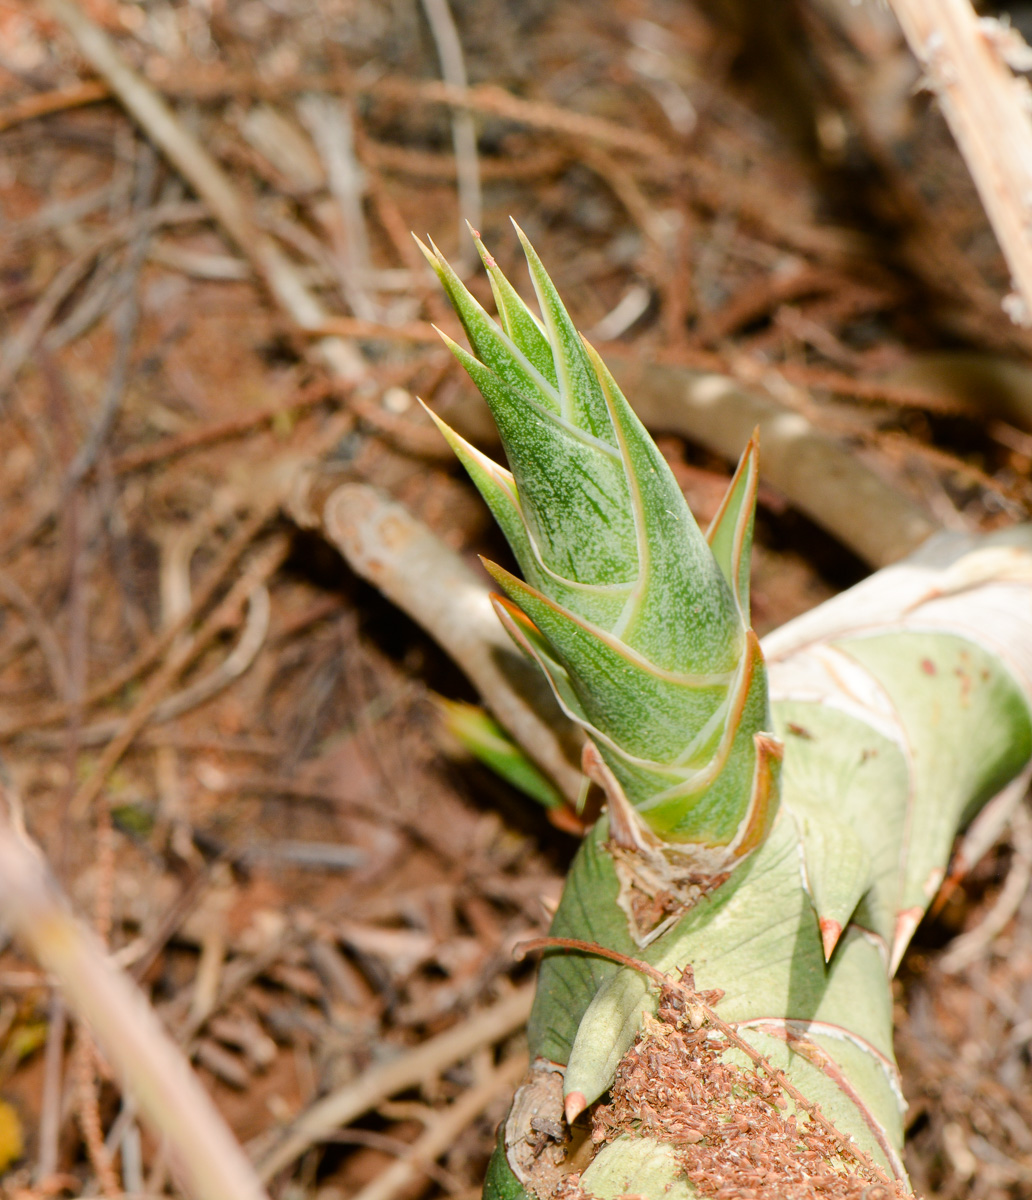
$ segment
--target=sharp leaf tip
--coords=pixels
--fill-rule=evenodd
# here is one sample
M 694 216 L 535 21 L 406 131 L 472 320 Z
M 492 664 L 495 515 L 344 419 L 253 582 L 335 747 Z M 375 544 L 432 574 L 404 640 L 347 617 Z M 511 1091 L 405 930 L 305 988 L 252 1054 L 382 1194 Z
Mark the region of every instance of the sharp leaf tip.
M 564 1105 L 564 1112 L 568 1125 L 572 1125 L 576 1120 L 587 1108 L 587 1101 L 583 1093 L 579 1091 L 570 1092 L 565 1098 Z
M 842 934 L 842 927 L 841 923 L 831 918 L 820 918 L 819 924 L 825 961 L 830 961 L 833 952 Z

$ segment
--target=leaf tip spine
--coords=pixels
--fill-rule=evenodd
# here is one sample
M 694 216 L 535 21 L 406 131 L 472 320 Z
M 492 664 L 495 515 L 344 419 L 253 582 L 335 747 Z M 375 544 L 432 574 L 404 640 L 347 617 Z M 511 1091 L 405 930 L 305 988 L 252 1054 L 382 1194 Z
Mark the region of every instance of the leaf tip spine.
M 897 914 L 889 963 L 889 973 L 890 977 L 894 976 L 899 966 L 904 953 L 912 937 L 924 915 L 924 906 L 915 906 L 904 910 Z
M 564 1113 L 568 1125 L 572 1126 L 575 1121 L 588 1107 L 588 1103 L 582 1091 L 572 1091 L 564 1098 Z
M 822 917 L 819 921 L 819 926 L 825 961 L 829 962 L 842 933 L 842 926 L 840 922 L 829 917 Z

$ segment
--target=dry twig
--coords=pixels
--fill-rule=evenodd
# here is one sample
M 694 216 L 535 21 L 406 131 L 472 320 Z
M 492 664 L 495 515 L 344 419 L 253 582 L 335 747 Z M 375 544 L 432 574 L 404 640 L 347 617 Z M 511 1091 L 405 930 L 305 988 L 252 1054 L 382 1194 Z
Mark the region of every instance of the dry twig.
M 302 328 L 322 321 L 329 315 L 276 244 L 257 228 L 246 201 L 226 173 L 195 136 L 190 133 L 158 93 L 131 68 L 109 37 L 71 0 L 48 0 L 52 11 L 74 39 L 79 50 L 104 78 L 135 120 L 208 205 L 225 232 L 244 254 L 286 315 Z M 365 361 L 354 347 L 338 339 L 327 338 L 318 343 L 319 352 L 333 373 L 341 379 L 356 379 L 365 373 Z
M 143 997 L 108 961 L 99 942 L 73 916 L 35 847 L 13 829 L 6 816 L 0 813 L 0 914 L 42 967 L 57 978 L 71 1007 L 87 1022 L 108 1059 L 159 1134 L 167 1140 L 188 1190 L 200 1200 L 267 1200 L 262 1187 L 224 1121 Z
M 521 1027 L 529 1015 L 534 989 L 526 985 L 454 1028 L 414 1048 L 397 1059 L 367 1071 L 362 1077 L 318 1101 L 293 1123 L 281 1140 L 259 1163 L 259 1173 L 267 1181 L 291 1163 L 306 1150 L 341 1125 L 345 1125 L 393 1094 L 423 1082 L 483 1046 L 492 1044 L 506 1037 Z
M 934 91 L 970 170 L 1013 277 L 1018 296 L 1005 301 L 1005 308 L 1017 325 L 1032 326 L 1032 240 L 1028 231 L 1032 202 L 1032 127 L 1028 112 L 1029 84 L 1015 77 L 1010 66 L 1025 70 L 1032 64 L 1032 53 L 1015 29 L 990 18 L 978 20 L 969 0 L 890 0 L 910 46 L 925 71 L 925 85 Z
M 458 183 L 459 205 L 459 229 L 460 245 L 464 244 L 465 220 L 478 229 L 481 222 L 482 202 L 476 132 L 472 111 L 459 107 L 452 116 L 452 132 Z M 468 82 L 461 41 L 448 0 L 421 0 L 431 30 L 445 82 L 455 89 L 467 90 Z

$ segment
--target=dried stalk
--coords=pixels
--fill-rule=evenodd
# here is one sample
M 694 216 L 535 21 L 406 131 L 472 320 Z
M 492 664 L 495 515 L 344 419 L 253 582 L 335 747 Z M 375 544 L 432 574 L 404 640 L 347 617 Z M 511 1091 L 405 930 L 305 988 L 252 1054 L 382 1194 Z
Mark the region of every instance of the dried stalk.
M 165 1139 L 175 1159 L 177 1170 L 190 1194 L 202 1200 L 268 1200 L 253 1169 L 213 1103 L 141 994 L 110 964 L 97 938 L 75 918 L 36 848 L 14 830 L 5 815 L 0 815 L 0 918 L 16 934 L 39 964 L 56 977 L 71 1008 L 86 1021 L 105 1055 L 158 1134 Z
M 475 226 L 479 226 L 482 212 L 482 200 L 476 130 L 472 112 L 465 108 L 456 108 L 452 116 L 452 133 L 458 184 L 460 215 L 459 231 L 461 245 L 464 232 L 463 220 L 467 220 Z M 422 0 L 422 5 L 431 29 L 445 81 L 450 87 L 464 91 L 469 87 L 461 40 L 448 0 Z
M 1032 52 L 1015 30 L 992 19 L 978 19 L 968 0 L 890 0 L 912 51 L 924 68 L 926 85 L 936 93 L 947 121 L 968 166 L 1013 277 L 1017 295 L 1006 299 L 1003 306 L 1017 325 L 1032 326 L 1032 240 L 1028 234 L 1032 204 L 1032 125 L 1028 116 L 1029 83 L 1013 75 L 1011 66 L 1024 70 L 1032 66 Z

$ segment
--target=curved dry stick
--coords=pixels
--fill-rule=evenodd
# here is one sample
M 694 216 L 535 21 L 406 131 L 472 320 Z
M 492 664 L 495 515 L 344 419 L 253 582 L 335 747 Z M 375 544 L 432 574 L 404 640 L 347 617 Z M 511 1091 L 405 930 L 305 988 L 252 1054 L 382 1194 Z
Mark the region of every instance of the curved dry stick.
M 557 784 L 568 799 L 575 801 L 580 791 L 579 750 L 570 739 L 574 733 L 533 668 L 518 654 L 492 609 L 489 588 L 468 569 L 462 560 L 406 509 L 369 486 L 355 483 L 343 485 L 330 494 L 323 511 L 323 530 L 358 575 L 367 580 L 431 634 L 471 680 L 500 723 Z
M 6 818 L 0 813 L 0 916 L 41 966 L 57 978 L 71 1007 L 87 1022 L 107 1058 L 156 1131 L 166 1141 L 174 1156 L 177 1172 L 197 1200 L 267 1200 L 266 1193 L 223 1118 L 141 993 L 111 964 L 96 937 L 75 918 L 36 848 L 12 829 Z
M 722 374 L 636 360 L 607 352 L 608 364 L 646 426 L 652 430 L 673 432 L 696 441 L 734 462 L 756 428 L 760 430 L 762 474 L 801 511 L 877 569 L 904 557 L 942 527 L 924 510 L 882 478 L 849 448 L 816 428 L 801 415 L 788 410 L 769 397 Z

